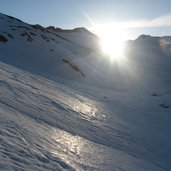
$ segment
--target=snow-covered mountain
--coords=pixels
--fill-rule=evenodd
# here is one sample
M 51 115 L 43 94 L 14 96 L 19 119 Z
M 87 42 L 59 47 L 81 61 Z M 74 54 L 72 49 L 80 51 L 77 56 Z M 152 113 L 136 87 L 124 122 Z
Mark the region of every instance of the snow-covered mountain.
M 58 76 L 74 80 L 85 81 L 93 76 L 89 73 L 95 73 L 95 75 L 99 74 L 92 70 L 98 70 L 95 68 L 92 69 L 92 65 L 94 65 L 95 61 L 98 62 L 99 54 L 97 53 L 99 50 L 98 42 L 99 38 L 84 28 L 78 28 L 71 30 L 63 30 L 56 28 L 51 27 L 45 28 L 39 25 L 30 25 L 23 22 L 17 19 L 1 14 L 0 17 L 1 29 L 0 27 L 1 37 L 1 46 L 0 48 L 1 54 L 0 58 L 5 62 L 16 65 L 25 69 L 37 72 L 44 74 L 49 74 L 52 76 Z M 13 57 L 10 57 L 12 53 Z
M 101 87 L 105 87 L 115 89 L 123 89 L 129 87 L 137 87 L 137 83 L 141 85 L 139 78 L 146 83 L 155 81 L 157 86 L 160 80 L 156 79 L 156 72 L 158 76 L 159 70 L 162 78 L 165 74 L 165 70 L 170 70 L 170 65 L 171 61 L 170 57 L 171 51 L 170 49 L 171 37 L 162 37 L 162 38 L 143 35 L 136 40 L 127 42 L 127 51 L 125 52 L 127 57 L 124 62 L 120 63 L 115 62 L 111 63 L 109 59 L 101 52 L 99 44 L 99 38 L 84 28 L 78 28 L 71 30 L 64 30 L 52 27 L 45 28 L 39 25 L 29 25 L 15 18 L 1 14 L 0 15 L 0 20 L 1 28 L 0 26 L 1 42 L 0 50 L 1 52 L 0 57 L 1 61 L 26 69 L 29 71 L 41 74 L 48 77 L 55 79 L 59 77 Z M 146 72 L 149 68 L 150 72 Z
M 134 41 L 126 41 L 125 56 L 122 62 L 113 61 L 112 63 L 102 53 L 98 44 L 99 38 L 84 28 L 78 28 L 71 30 L 64 30 L 52 27 L 45 28 L 39 25 L 30 25 L 10 16 L 0 14 L 0 170 L 84 170 L 121 171 L 169 171 L 171 167 L 171 137 L 170 133 L 171 127 L 171 37 L 153 37 L 146 35 L 142 35 Z

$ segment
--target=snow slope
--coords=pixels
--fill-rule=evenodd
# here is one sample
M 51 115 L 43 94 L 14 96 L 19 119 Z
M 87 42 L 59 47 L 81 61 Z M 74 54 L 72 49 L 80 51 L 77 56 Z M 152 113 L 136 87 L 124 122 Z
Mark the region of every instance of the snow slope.
M 154 84 L 157 85 L 161 83 L 160 79 L 156 78 L 156 74 L 158 75 L 160 69 L 161 77 L 166 76 L 167 80 L 170 73 L 171 57 L 171 49 L 170 47 L 171 41 L 170 37 L 157 38 L 144 35 L 140 36 L 138 39 L 127 44 L 126 58 L 121 62 L 113 61 L 112 63 L 101 51 L 99 45 L 99 38 L 84 28 L 78 28 L 71 30 L 66 30 L 56 29 L 52 27 L 45 28 L 39 25 L 30 25 L 19 20 L 2 14 L 0 14 L 0 35 L 6 38 L 8 42 L 0 42 L 0 59 L 4 62 L 44 76 L 51 79 L 55 79 L 58 77 L 73 80 L 98 87 L 110 89 L 120 89 L 135 88 L 139 86 L 143 86 L 142 83 L 150 84 Z M 169 71 L 169 73 L 164 74 Z
M 38 25 L 30 25 L 23 22 L 17 19 L 1 14 L 0 17 L 0 23 L 1 25 L 0 30 L 0 34 L 5 37 L 9 41 L 5 42 L 1 42 L 0 50 L 1 52 L 0 57 L 2 61 L 33 71 L 41 73 L 45 75 L 48 73 L 49 74 L 56 77 L 57 76 L 64 77 L 68 79 L 81 81 L 85 82 L 91 77 L 91 73 L 94 73 L 93 79 L 98 74 L 94 72 L 91 66 L 94 61 L 98 62 L 99 57 L 94 49 L 98 48 L 96 44 L 99 38 L 91 33 L 87 30 L 83 28 L 71 30 L 68 34 L 71 36 L 62 35 L 67 33 L 69 31 L 59 32 L 53 31 L 49 29 L 44 28 Z M 82 43 L 84 39 L 84 44 Z M 13 57 L 10 55 L 13 54 Z
M 107 91 L 101 90 L 97 88 L 84 87 L 84 92 L 73 90 L 62 84 L 57 83 L 2 63 L 0 64 L 1 80 L 1 113 L 0 117 L 1 125 L 0 143 L 1 147 L 0 166 L 0 170 L 95 170 L 124 170 L 128 171 L 139 170 L 145 170 L 156 171 L 169 170 L 171 167 L 171 144 L 170 132 L 171 126 L 171 109 L 162 107 L 161 104 L 170 100 L 171 96 L 171 92 L 162 92 L 161 96 L 153 96 L 150 94 Z M 79 83 L 77 87 L 79 90 Z
M 122 170 L 129 171 L 169 171 L 171 167 L 171 136 L 170 134 L 171 126 L 171 42 L 170 37 L 154 37 L 143 35 L 134 41 L 127 41 L 126 56 L 123 63 L 112 62 L 111 64 L 100 51 L 98 45 L 98 38 L 85 29 L 81 28 L 70 30 L 64 30 L 49 28 L 44 28 L 38 25 L 32 26 L 12 17 L 0 14 L 0 110 L 0 170 L 97 170 L 118 171 Z

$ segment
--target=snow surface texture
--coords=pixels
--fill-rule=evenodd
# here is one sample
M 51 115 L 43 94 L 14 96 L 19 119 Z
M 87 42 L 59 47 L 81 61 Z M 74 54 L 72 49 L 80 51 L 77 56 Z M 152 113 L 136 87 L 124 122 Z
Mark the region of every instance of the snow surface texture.
M 169 171 L 171 167 L 171 76 L 170 36 L 161 38 L 142 35 L 136 41 L 127 41 L 127 56 L 130 58 L 125 61 L 124 67 L 117 64 L 112 65 L 105 60 L 99 51 L 97 44 L 98 38 L 93 35 L 85 29 L 78 29 L 71 31 L 56 31 L 48 30 L 37 25 L 33 27 L 16 19 L 0 14 L 0 20 L 1 24 L 0 31 L 0 61 L 0 170 L 80 170 L 149 171 Z M 28 28 L 32 30 L 27 33 L 23 33 L 25 28 L 28 32 Z M 52 39 L 48 42 L 50 35 Z M 90 48 L 88 42 L 90 42 Z

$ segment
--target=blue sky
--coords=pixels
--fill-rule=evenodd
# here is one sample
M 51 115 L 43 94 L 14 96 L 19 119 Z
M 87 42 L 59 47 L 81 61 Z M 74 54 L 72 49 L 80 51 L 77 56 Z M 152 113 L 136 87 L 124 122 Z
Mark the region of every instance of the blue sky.
M 34 24 L 38 23 L 44 26 L 55 25 L 53 26 L 64 28 L 73 28 L 82 26 L 91 29 L 92 24 L 119 22 L 120 23 L 130 23 L 127 29 L 130 33 L 130 38 L 135 38 L 142 33 L 147 34 L 158 36 L 171 35 L 171 0 L 0 0 L 0 12 L 16 17 L 24 21 L 29 23 Z

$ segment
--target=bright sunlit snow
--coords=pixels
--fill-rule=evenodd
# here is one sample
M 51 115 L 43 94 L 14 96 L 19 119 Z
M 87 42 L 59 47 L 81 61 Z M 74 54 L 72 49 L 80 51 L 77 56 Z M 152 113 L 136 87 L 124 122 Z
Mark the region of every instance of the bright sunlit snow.
M 78 28 L 71 30 L 64 30 L 52 27 L 46 28 L 36 25 L 30 25 L 12 17 L 0 14 L 0 127 L 0 170 L 4 171 L 19 170 L 30 171 L 34 170 L 39 171 L 113 171 L 169 171 L 171 167 L 171 88 L 171 39 L 169 36 L 165 37 L 152 37 L 148 35 L 142 35 L 135 40 L 126 42 L 126 59 L 123 64 L 118 58 L 118 62 L 111 62 L 101 50 L 99 43 L 99 38 L 84 28 Z M 124 39 L 122 31 L 116 29 L 117 36 L 115 46 L 120 45 L 119 41 Z M 100 32 L 110 39 L 110 33 L 113 34 L 113 28 L 112 31 Z M 119 52 L 115 51 L 120 57 Z
M 121 62 L 123 57 L 124 57 L 124 42 L 128 39 L 128 35 L 124 29 L 118 24 L 113 25 L 113 24 L 102 24 L 100 25 L 96 25 L 92 30 L 99 36 L 101 40 L 100 39 L 100 44 L 103 51 L 105 53 L 112 59 L 110 60 L 116 60 L 120 62 Z

